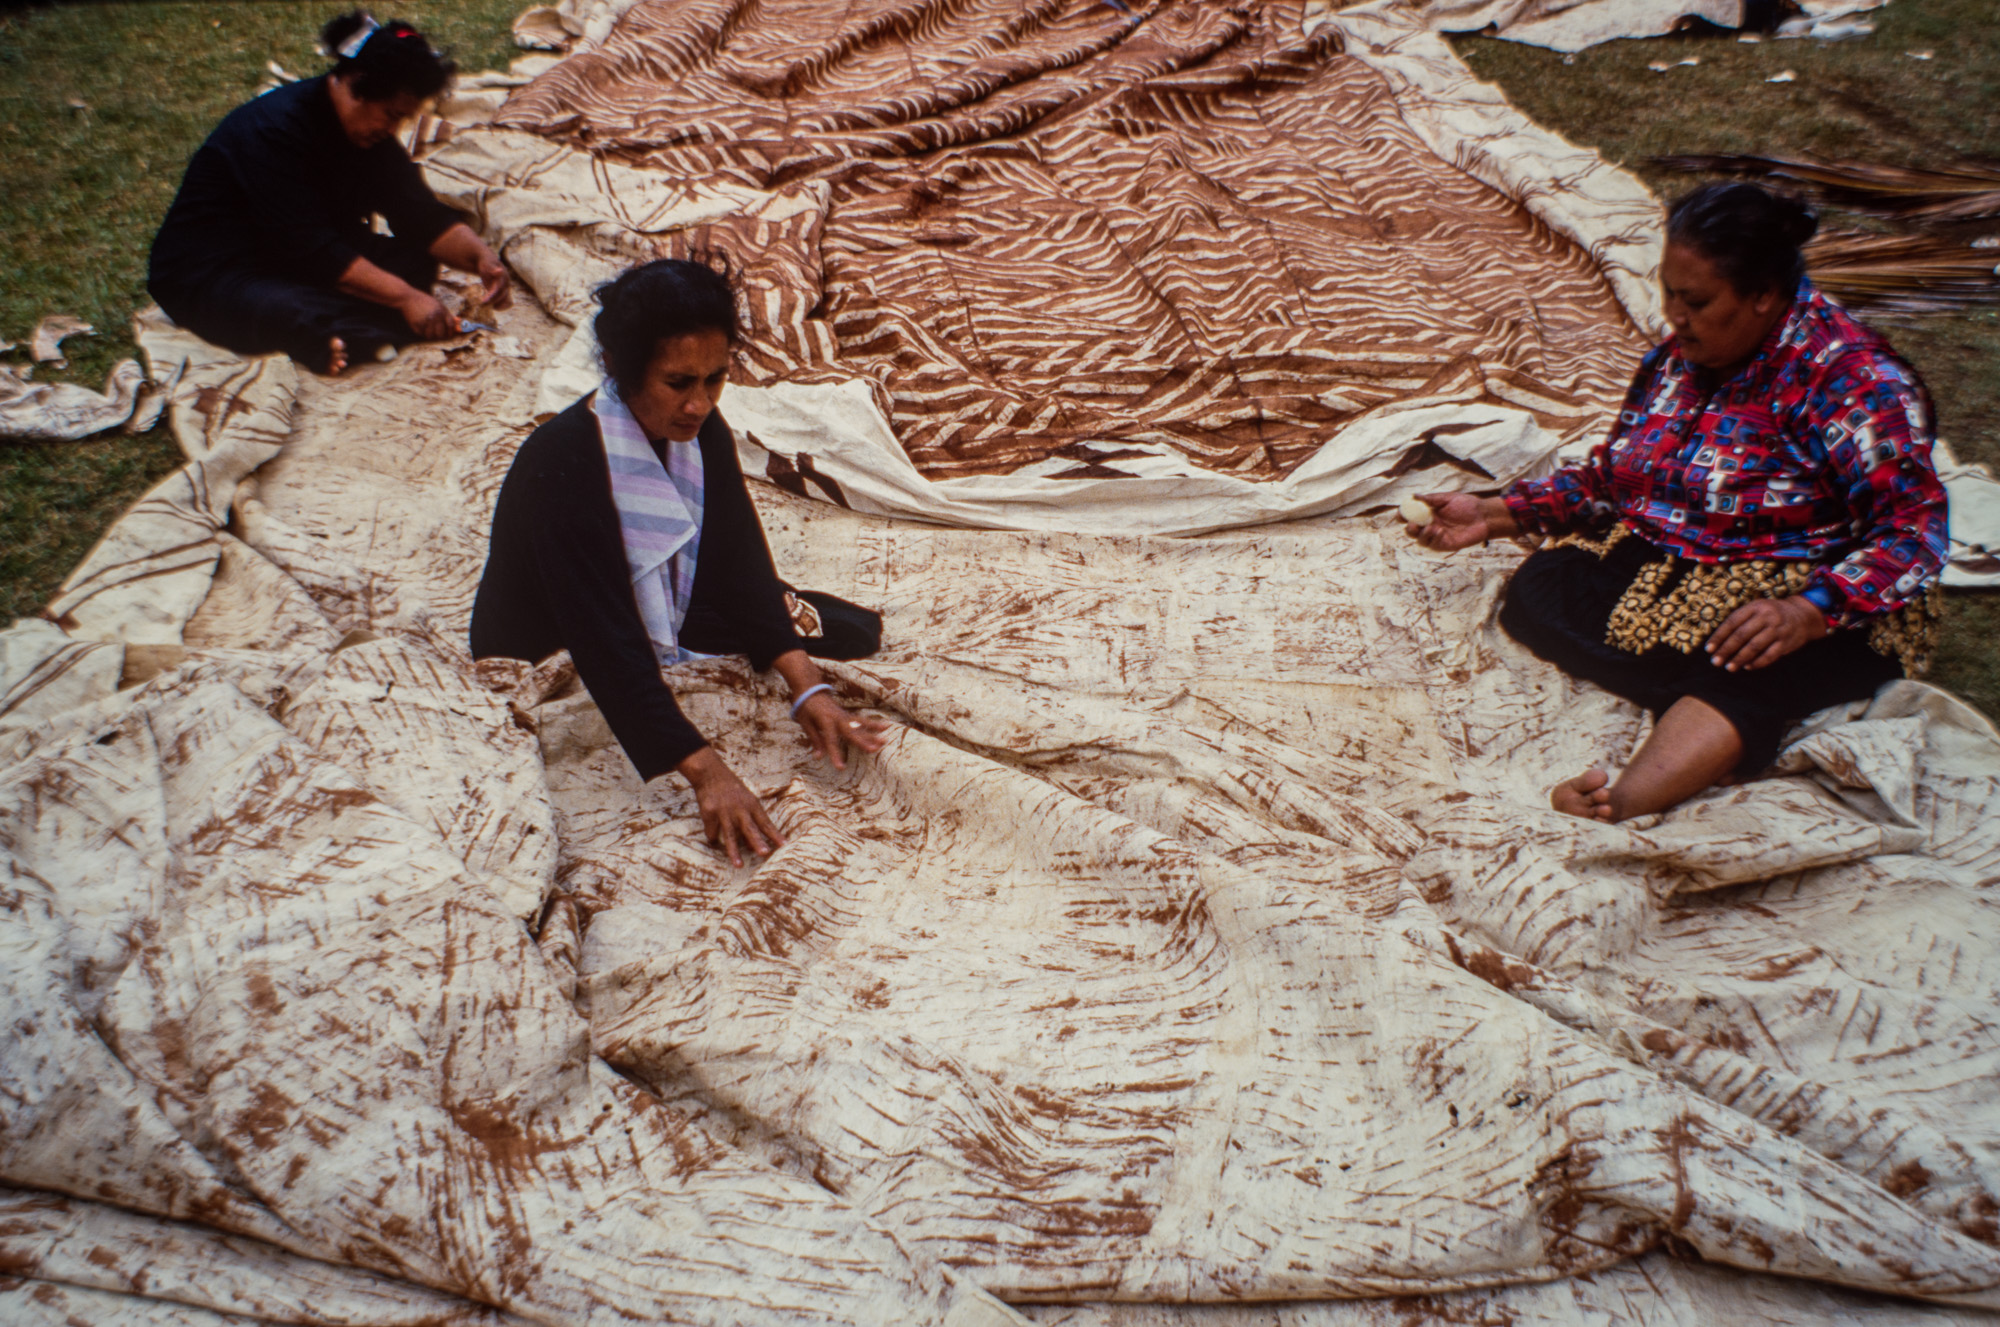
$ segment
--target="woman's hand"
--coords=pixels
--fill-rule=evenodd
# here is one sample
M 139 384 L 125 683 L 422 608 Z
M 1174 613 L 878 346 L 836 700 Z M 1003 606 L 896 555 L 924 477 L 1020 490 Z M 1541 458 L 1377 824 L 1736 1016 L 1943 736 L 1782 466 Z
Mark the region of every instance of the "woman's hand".
M 846 747 L 870 753 L 880 750 L 886 740 L 888 725 L 879 719 L 857 717 L 845 709 L 827 690 L 810 695 L 794 715 L 815 751 L 841 770 L 846 768 Z M 823 684 L 823 675 L 804 649 L 790 650 L 774 659 L 772 667 L 785 679 L 794 697 L 806 695 Z
M 1826 636 L 1830 629 L 1821 610 L 1811 601 L 1798 595 L 1785 598 L 1757 600 L 1737 608 L 1710 638 L 1706 646 L 1711 662 L 1728 671 L 1750 670 L 1765 667 L 1810 642 Z
M 727 854 L 733 866 L 742 866 L 744 849 L 759 857 L 767 856 L 786 842 L 770 819 L 760 799 L 726 765 L 712 747 L 704 746 L 680 762 L 676 768 L 693 786 L 708 840 Z
M 479 246 L 479 254 L 474 270 L 482 284 L 483 302 L 495 309 L 511 308 L 512 300 L 508 270 L 483 242 Z
M 475 273 L 482 282 L 482 301 L 495 308 L 511 307 L 511 292 L 506 269 L 488 245 L 469 225 L 461 222 L 450 227 L 431 244 L 429 252 L 443 263 L 462 271 Z
M 457 321 L 433 295 L 412 288 L 397 307 L 413 332 L 424 340 L 440 340 L 454 335 L 458 332 Z
M 1478 497 L 1462 493 L 1419 494 L 1418 499 L 1431 509 L 1432 517 L 1427 524 L 1405 523 L 1408 534 L 1426 548 L 1446 553 L 1482 544 L 1493 538 L 1511 537 L 1521 531 L 1503 499 Z
M 886 741 L 888 725 L 878 718 L 854 716 L 826 691 L 810 697 L 795 716 L 816 753 L 828 759 L 837 771 L 846 769 L 845 748 L 850 745 L 859 751 L 869 753 L 879 751 Z

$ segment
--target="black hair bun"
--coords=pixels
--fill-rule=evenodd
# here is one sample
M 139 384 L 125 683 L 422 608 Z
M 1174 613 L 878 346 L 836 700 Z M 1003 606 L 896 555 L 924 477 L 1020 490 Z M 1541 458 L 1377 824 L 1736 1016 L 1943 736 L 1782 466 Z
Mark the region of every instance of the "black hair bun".
M 1815 210 L 1802 199 L 1788 194 L 1775 193 L 1774 198 L 1782 232 L 1788 242 L 1795 246 L 1803 245 L 1816 234 L 1819 224 L 1819 218 Z
M 1773 289 L 1791 298 L 1806 273 L 1800 247 L 1818 231 L 1818 216 L 1799 196 L 1769 190 L 1755 183 L 1718 181 L 1699 185 L 1676 201 L 1669 210 L 1667 232 L 1669 241 L 1683 244 L 1706 256 L 1737 291 L 1747 294 Z

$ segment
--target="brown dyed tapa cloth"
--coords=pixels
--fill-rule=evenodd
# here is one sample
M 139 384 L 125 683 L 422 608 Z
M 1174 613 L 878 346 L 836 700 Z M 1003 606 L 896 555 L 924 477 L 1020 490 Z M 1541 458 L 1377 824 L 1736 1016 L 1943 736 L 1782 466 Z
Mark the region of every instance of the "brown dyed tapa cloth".
M 1282 477 L 1363 411 L 1466 379 L 1560 433 L 1589 432 L 1615 403 L 1643 341 L 1588 256 L 1506 197 L 1434 155 L 1400 115 L 1384 77 L 1342 51 L 1331 27 L 1302 38 L 1299 4 L 1162 0 L 1128 17 L 1106 4 L 880 4 L 860 23 L 846 0 L 653 0 L 632 9 L 603 47 L 570 58 L 514 97 L 495 121 L 638 159 L 686 178 L 768 187 L 819 179 L 831 186 L 831 208 L 782 223 L 718 224 L 673 236 L 663 253 L 714 244 L 747 264 L 756 324 L 747 381 L 873 379 L 883 386 L 895 432 L 929 477 L 1011 472 L 1045 458 L 1069 458 L 1079 478 L 1137 448 L 1251 478 Z

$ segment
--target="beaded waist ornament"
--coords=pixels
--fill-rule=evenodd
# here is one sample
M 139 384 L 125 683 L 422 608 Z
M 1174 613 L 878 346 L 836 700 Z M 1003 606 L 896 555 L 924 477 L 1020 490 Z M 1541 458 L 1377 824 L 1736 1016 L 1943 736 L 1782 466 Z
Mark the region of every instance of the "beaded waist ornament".
M 1615 606 L 1607 624 L 1605 643 L 1637 655 L 1662 645 L 1687 654 L 1697 653 L 1735 609 L 1755 600 L 1791 597 L 1805 588 L 1818 564 L 1796 560 L 1760 559 L 1707 564 L 1661 551 L 1661 557 L 1642 566 Z M 1922 677 L 1935 650 L 1943 603 L 1942 590 L 1934 583 L 1921 597 L 1867 625 L 1869 645 L 1880 654 L 1899 660 L 1907 677 Z M 1601 540 L 1572 534 L 1553 545 L 1577 547 L 1603 557 L 1634 532 L 1622 521 Z

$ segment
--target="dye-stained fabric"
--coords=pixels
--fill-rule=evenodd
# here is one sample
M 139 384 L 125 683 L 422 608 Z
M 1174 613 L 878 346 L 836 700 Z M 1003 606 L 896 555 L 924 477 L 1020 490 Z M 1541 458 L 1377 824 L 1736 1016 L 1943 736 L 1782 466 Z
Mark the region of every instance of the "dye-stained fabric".
M 1931 459 L 1934 411 L 1922 382 L 1880 337 L 1805 283 L 1789 312 L 1747 364 L 1724 381 L 1684 359 L 1672 337 L 1643 359 L 1613 429 L 1584 464 L 1511 486 L 1504 495 L 1510 512 L 1532 534 L 1601 533 L 1622 520 L 1651 544 L 1705 564 L 1767 559 L 1820 564 L 1799 592 L 1816 604 L 1834 626 L 1851 627 L 1911 603 L 1939 578 L 1947 554 L 1947 497 Z
M 845 1 L 654 0 L 631 8 L 605 43 L 565 61 L 511 98 L 495 121 L 658 167 L 680 181 L 827 192 L 827 207 L 773 221 L 696 227 L 662 246 L 668 254 L 712 244 L 743 259 L 753 319 L 745 381 L 759 385 L 860 379 L 876 384 L 895 434 L 925 477 L 1037 472 L 1080 480 L 1116 476 L 1161 457 L 1256 480 L 1286 477 L 1340 431 L 1381 408 L 1469 378 L 1472 399 L 1519 408 L 1559 435 L 1578 434 L 1614 404 L 1645 341 L 1585 253 L 1515 202 L 1432 153 L 1398 112 L 1393 87 L 1327 28 L 1302 38 L 1298 5 L 1155 0 L 1128 13 L 1097 2 L 1023 8 L 1012 0 L 946 6 L 916 0 L 873 6 L 862 24 Z
M 1416 25 L 1433 32 L 1485 32 L 1502 38 L 1573 52 L 1604 41 L 1661 35 L 1685 27 L 1694 19 L 1732 28 L 1762 7 L 1737 0 L 1308 0 L 1308 13 L 1316 17 L 1336 12 L 1370 11 L 1404 27 Z M 598 45 L 609 35 L 615 21 L 636 0 L 563 0 L 526 11 L 515 24 L 516 42 L 531 49 L 578 50 Z M 1814 26 L 1839 22 L 1880 5 L 1884 0 L 1798 0 L 1783 13 L 1798 13 Z
M 1274 524 L 1246 493 L 1298 490 L 1213 472 L 1099 481 L 974 474 L 923 485 L 863 379 L 733 386 L 725 401 L 778 572 L 883 610 L 882 651 L 830 669 L 846 701 L 892 721 L 885 750 L 836 772 L 812 757 L 775 681 L 733 658 L 671 668 L 673 694 L 776 817 L 789 846 L 739 871 L 705 845 L 693 796 L 674 779 L 642 786 L 571 659 L 472 661 L 463 647 L 496 500 L 546 407 L 589 358 L 577 316 L 599 271 L 698 229 L 811 226 L 833 189 L 706 185 L 508 131 L 469 128 L 427 160 L 535 291 L 486 332 L 329 381 L 221 354 L 153 321 L 144 340 L 190 462 L 125 517 L 40 619 L 0 634 L 0 1216 L 0 1318 L 433 1326 L 596 1323 L 1361 1327 L 1508 1322 L 1973 1327 L 2000 1305 L 2000 1126 L 1991 1107 L 2000 1011 L 2000 735 L 1960 701 L 1907 680 L 1787 733 L 1773 777 L 1709 793 L 1657 822 L 1593 825 L 1548 810 L 1547 784 L 1630 751 L 1645 729 L 1635 708 L 1538 663 L 1493 627 L 1516 548 L 1435 557 L 1370 505 L 1437 454 L 1547 459 L 1493 402 L 1438 393 L 1344 426 L 1322 450 L 1311 517 Z M 1409 29 L 1370 50 L 1406 127 L 1576 243 L 1605 284 L 1658 238 L 1657 210 L 1623 211 L 1632 190 L 1475 89 L 1434 36 Z M 1190 538 L 1157 533 L 1212 498 L 1234 508 Z M 608 582 L 630 584 L 601 474 Z M 888 442 L 843 450 L 838 434 L 868 418 Z M 725 458 L 704 452 L 711 517 Z
M 286 446 L 235 494 L 231 542 L 175 653 L 73 640 L 49 623 L 6 637 L 0 836 L 17 942 L 0 954 L 7 1034 L 0 1156 L 9 1274 L 71 1306 L 99 1293 L 139 1322 L 199 1309 L 329 1323 L 583 1321 L 606 1313 L 704 1323 L 1007 1321 L 988 1295 L 1089 1320 L 1369 1322 L 1351 1296 L 1395 1296 L 1403 1320 L 1448 1322 L 1463 1309 L 1592 1324 L 1691 1312 L 1667 1244 L 1735 1270 L 1712 1286 L 1716 1322 L 1772 1298 L 1771 1273 L 1820 1282 L 1823 1303 L 1900 1325 L 1972 1321 L 1919 1303 L 1855 1300 L 1839 1287 L 1987 1302 L 2000 1282 L 1990 1174 L 1994 921 L 1985 899 L 2000 867 L 2000 738 L 1958 702 L 1912 682 L 1791 738 L 1776 777 L 1713 793 L 1655 824 L 1595 826 L 1547 810 L 1545 784 L 1640 739 L 1637 711 L 1534 662 L 1491 625 L 1514 549 L 1438 559 L 1381 516 L 1187 539 L 958 530 L 877 519 L 760 484 L 754 493 L 782 571 L 884 609 L 883 653 L 835 672 L 845 698 L 897 722 L 889 748 L 839 774 L 811 758 L 776 681 L 729 660 L 671 670 L 680 704 L 770 807 L 791 846 L 758 867 L 732 871 L 703 843 L 693 796 L 673 779 L 643 787 L 570 666 L 471 662 L 462 649 L 488 509 L 531 425 L 537 363 L 429 346 L 364 375 L 301 382 Z M 541 350 L 565 335 L 524 304 L 506 325 Z
M 107 375 L 102 393 L 81 384 L 32 382 L 29 375 L 11 366 L 0 366 L 0 437 L 15 440 L 74 440 L 123 426 L 130 432 L 142 432 L 156 423 L 163 395 L 150 388 L 143 369 L 136 360 L 122 360 Z

